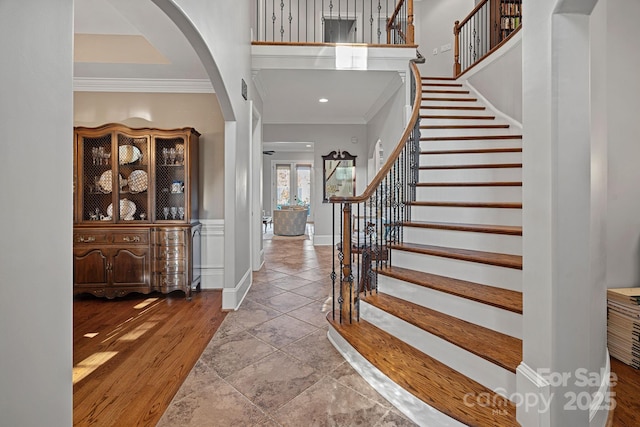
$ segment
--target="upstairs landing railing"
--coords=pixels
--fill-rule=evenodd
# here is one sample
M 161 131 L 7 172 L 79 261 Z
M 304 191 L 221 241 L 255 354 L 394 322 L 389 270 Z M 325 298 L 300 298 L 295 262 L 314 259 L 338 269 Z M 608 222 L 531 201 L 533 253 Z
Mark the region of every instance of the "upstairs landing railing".
M 416 63 L 411 61 L 411 77 L 412 113 L 407 125 L 396 147 L 382 167 L 361 195 L 352 197 L 332 197 L 328 200 L 333 204 L 333 243 L 334 253 L 331 277 L 333 285 L 333 317 L 339 316 L 340 323 L 359 321 L 360 297 L 372 292 L 377 292 L 377 270 L 391 264 L 390 246 L 403 240 L 401 223 L 410 219 L 410 207 L 406 202 L 415 200 L 415 185 L 418 181 L 420 144 L 419 114 L 422 92 L 421 78 Z
M 256 7 L 254 11 L 254 43 L 288 44 L 347 43 L 377 45 L 414 45 L 413 0 L 256 0 Z
M 454 57 L 453 76 L 458 77 L 486 57 L 503 44 L 522 28 L 522 0 L 483 0 L 461 21 L 455 21 L 453 32 L 455 37 L 454 44 Z

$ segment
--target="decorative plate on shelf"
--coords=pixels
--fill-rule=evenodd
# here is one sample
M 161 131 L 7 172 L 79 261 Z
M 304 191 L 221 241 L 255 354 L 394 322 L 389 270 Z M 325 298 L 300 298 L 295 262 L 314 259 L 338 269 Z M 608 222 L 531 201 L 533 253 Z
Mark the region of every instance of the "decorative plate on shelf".
M 122 164 L 127 164 L 135 162 L 142 159 L 142 153 L 138 147 L 131 145 L 123 145 L 119 147 L 118 151 L 119 157 L 119 164 L 124 165 Z
M 124 220 L 133 220 L 133 217 L 136 211 L 136 207 L 135 203 L 125 198 L 120 200 L 119 205 L 120 203 L 120 218 Z M 112 218 L 113 215 L 113 207 L 111 203 L 107 208 L 107 215 Z
M 112 189 L 112 170 L 106 170 L 100 177 L 98 183 L 99 186 L 104 193 L 111 193 Z M 119 179 L 121 184 L 123 184 L 124 180 L 124 179 L 121 174 L 120 176 L 119 174 Z
M 129 188 L 132 193 L 139 193 L 147 190 L 148 186 L 148 178 L 147 173 L 143 170 L 135 170 L 128 176 L 128 182 Z

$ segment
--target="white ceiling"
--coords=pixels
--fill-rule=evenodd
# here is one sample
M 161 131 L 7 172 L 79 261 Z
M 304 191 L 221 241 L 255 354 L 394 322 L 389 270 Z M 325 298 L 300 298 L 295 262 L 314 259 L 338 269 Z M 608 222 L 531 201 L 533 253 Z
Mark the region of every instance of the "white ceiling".
M 99 83 L 122 79 L 144 82 L 156 80 L 190 80 L 202 82 L 208 78 L 203 66 L 190 44 L 169 18 L 150 0 L 76 0 L 74 24 L 78 49 L 74 66 L 74 77 L 78 80 L 94 80 Z M 279 70 L 259 70 L 253 77 L 264 99 L 263 123 L 352 123 L 365 124 L 390 96 L 389 88 L 400 86 L 397 72 L 386 71 Z M 323 96 L 330 101 L 322 105 L 317 101 Z M 129 87 L 132 92 L 136 87 Z

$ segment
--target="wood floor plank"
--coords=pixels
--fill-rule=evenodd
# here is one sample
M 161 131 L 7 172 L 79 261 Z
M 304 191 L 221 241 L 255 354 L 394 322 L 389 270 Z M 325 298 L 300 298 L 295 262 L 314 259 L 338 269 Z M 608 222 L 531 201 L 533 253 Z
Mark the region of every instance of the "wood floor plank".
M 377 273 L 390 277 L 417 285 L 435 290 L 496 307 L 516 313 L 522 314 L 522 293 L 510 290 L 476 283 L 448 277 L 433 274 L 395 266 L 387 266 L 377 269 Z
M 613 389 L 616 405 L 613 417 L 613 427 L 631 427 L 640 425 L 640 370 L 631 367 L 612 357 L 611 360 L 611 371 L 614 375 L 615 384 Z
M 363 320 L 353 324 L 341 324 L 331 319 L 331 312 L 326 318 L 337 332 L 366 359 L 375 366 L 393 381 L 418 398 L 439 411 L 469 426 L 495 426 L 505 427 L 518 425 L 515 419 L 515 405 L 506 399 L 497 395 L 487 388 L 454 370 L 369 323 Z M 486 405 L 473 404 L 477 396 L 490 396 Z
M 74 384 L 74 425 L 120 426 L 124 425 L 155 426 L 166 408 L 226 315 L 221 309 L 221 291 L 202 291 L 193 295 L 192 301 L 187 301 L 180 292 L 168 295 L 152 294 L 147 296 L 133 295 L 114 300 L 80 296 L 74 300 L 74 367 L 77 371 L 81 362 L 91 356 L 105 352 L 116 352 L 114 356 L 98 366 L 85 377 Z M 144 307 L 137 306 L 151 297 L 159 298 Z M 84 337 L 88 333 L 98 333 L 94 338 Z

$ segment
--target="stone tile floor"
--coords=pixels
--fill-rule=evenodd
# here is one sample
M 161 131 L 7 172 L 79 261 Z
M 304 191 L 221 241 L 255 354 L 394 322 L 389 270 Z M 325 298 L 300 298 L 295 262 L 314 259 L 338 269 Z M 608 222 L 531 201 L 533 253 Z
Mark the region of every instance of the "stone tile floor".
M 176 395 L 157 426 L 161 427 L 174 426 L 369 426 L 415 426 L 364 381 L 334 348 L 327 338 L 328 324 L 324 316 L 331 310 L 331 247 L 314 247 L 311 240 L 264 240 L 265 266 L 254 274 L 253 284 L 238 311 L 229 313 Z

